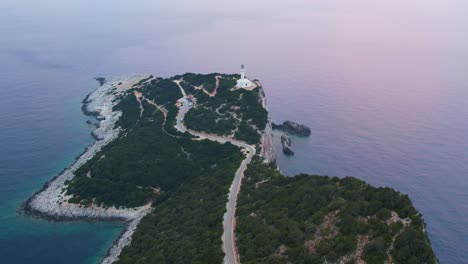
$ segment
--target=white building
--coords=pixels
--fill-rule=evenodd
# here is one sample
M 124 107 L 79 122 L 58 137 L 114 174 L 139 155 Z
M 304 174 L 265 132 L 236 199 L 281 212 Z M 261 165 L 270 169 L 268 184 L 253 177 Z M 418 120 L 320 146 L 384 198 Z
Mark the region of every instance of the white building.
M 254 87 L 255 85 L 254 83 L 245 77 L 245 70 L 246 72 L 244 65 L 241 65 L 240 73 L 241 77 L 238 81 L 237 79 L 237 87 L 240 88 L 247 88 Z

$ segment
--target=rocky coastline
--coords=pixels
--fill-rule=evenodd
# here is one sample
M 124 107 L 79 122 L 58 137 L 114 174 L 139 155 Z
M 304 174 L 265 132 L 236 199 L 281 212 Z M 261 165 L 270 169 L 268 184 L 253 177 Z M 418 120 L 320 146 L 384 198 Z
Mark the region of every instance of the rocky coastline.
M 105 257 L 101 260 L 100 264 L 110 264 L 118 260 L 120 254 L 124 247 L 131 243 L 132 236 L 136 229 L 139 223 L 144 216 L 151 211 L 151 204 L 148 204 L 140 214 L 136 218 L 129 222 L 123 232 L 119 236 L 113 243 L 111 247 L 107 251 Z
M 131 239 L 141 219 L 152 210 L 151 204 L 134 208 L 101 207 L 94 205 L 88 207 L 67 202 L 73 196 L 65 195 L 66 182 L 74 177 L 74 171 L 84 164 L 105 146 L 118 137 L 121 129 L 114 127 L 122 113 L 113 109 L 118 102 L 119 95 L 131 88 L 141 80 L 150 75 L 129 75 L 115 78 L 103 79 L 105 78 L 95 79 L 100 82 L 100 87 L 86 96 L 82 103 L 82 111 L 87 115 L 94 116 L 98 122 L 88 120 L 87 123 L 92 130 L 91 134 L 96 139 L 95 143 L 85 149 L 82 154 L 77 157 L 73 163 L 50 180 L 38 191 L 23 203 L 22 209 L 24 213 L 34 216 L 56 221 L 94 220 L 123 221 L 127 223 L 126 227 L 108 250 L 101 263 L 109 264 L 117 260 L 123 248 L 131 243 Z M 272 121 L 269 119 L 261 138 L 261 155 L 266 163 L 274 163 L 276 159 L 272 140 Z M 263 107 L 268 111 L 264 90 L 260 86 L 260 93 Z
M 261 149 L 260 154 L 263 158 L 265 163 L 275 163 L 276 159 L 276 156 L 273 147 L 272 126 L 272 122 L 270 118 L 268 118 L 268 122 L 262 135 L 261 140 Z M 262 103 L 263 108 L 268 111 L 265 93 L 259 81 L 256 81 L 258 86 L 260 87 L 260 92 L 259 92 Z
M 120 117 L 122 113 L 118 111 L 113 111 L 113 107 L 117 104 L 116 98 L 122 93 L 131 88 L 139 81 L 150 75 L 129 75 L 109 79 L 102 83 L 100 81 L 101 86 L 84 99 L 82 109 L 85 114 L 97 116 L 99 123 L 91 133 L 97 140 L 94 144 L 86 148 L 82 154 L 75 159 L 75 162 L 44 184 L 43 188 L 34 194 L 27 200 L 23 203 L 22 210 L 25 213 L 34 216 L 58 221 L 81 220 L 116 220 L 129 222 L 126 228 L 108 251 L 107 256 L 103 259 L 102 263 L 110 263 L 117 259 L 123 247 L 129 244 L 133 233 L 140 220 L 152 209 L 150 204 L 141 207 L 131 208 L 102 207 L 95 205 L 87 207 L 77 204 L 69 203 L 70 196 L 65 194 L 66 181 L 74 177 L 74 171 L 89 160 L 103 147 L 118 137 L 120 132 L 120 128 L 115 128 L 115 123 Z

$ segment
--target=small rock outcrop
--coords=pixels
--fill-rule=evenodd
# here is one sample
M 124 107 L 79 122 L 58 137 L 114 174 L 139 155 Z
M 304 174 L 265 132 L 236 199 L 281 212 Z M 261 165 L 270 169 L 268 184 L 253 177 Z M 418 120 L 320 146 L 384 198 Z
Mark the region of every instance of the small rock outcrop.
M 292 142 L 288 135 L 289 134 L 285 134 L 281 135 L 281 142 L 284 154 L 290 156 L 294 155 L 294 151 L 293 153 L 291 146 Z
M 102 86 L 106 83 L 106 79 L 103 77 L 98 77 L 94 79 L 99 82 L 100 86 Z
M 272 128 L 277 130 L 281 130 L 287 133 L 292 134 L 297 136 L 306 137 L 310 136 L 311 132 L 310 128 L 302 124 L 299 124 L 295 122 L 287 120 L 288 121 L 284 121 L 282 124 L 278 124 L 272 123 Z
M 86 123 L 90 129 L 95 129 L 99 128 L 100 124 L 99 126 L 99 123 L 91 121 L 92 120 L 87 120 Z

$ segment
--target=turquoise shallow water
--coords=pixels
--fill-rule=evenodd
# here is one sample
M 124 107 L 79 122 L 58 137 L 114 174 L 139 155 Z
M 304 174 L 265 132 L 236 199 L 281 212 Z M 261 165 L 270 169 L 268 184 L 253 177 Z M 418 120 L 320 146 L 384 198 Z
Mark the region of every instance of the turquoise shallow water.
M 85 147 L 93 142 L 80 109 L 80 101 L 97 86 L 93 76 L 133 73 L 151 73 L 166 77 L 185 72 L 237 72 L 239 64 L 247 64 L 247 75 L 263 80 L 271 116 L 276 121 L 292 119 L 309 125 L 313 131 L 310 139 L 293 139 L 295 158 L 278 157 L 283 171 L 289 175 L 304 172 L 343 176 L 352 175 L 376 185 L 393 187 L 409 195 L 428 223 L 428 232 L 441 263 L 465 263 L 468 258 L 468 139 L 467 101 L 468 97 L 468 33 L 467 2 L 460 0 L 437 1 L 429 0 L 378 2 L 371 0 L 343 1 L 339 0 L 235 1 L 221 4 L 215 0 L 137 1 L 59 1 L 3 0 L 0 4 L 0 196 L 0 259 L 5 263 L 95 263 L 121 231 L 122 225 L 114 223 L 57 223 L 29 218 L 15 213 L 20 204 L 72 161 Z
M 62 223 L 36 219 L 18 213 L 21 203 L 33 193 L 41 188 L 44 182 L 51 178 L 71 163 L 78 154 L 93 140 L 90 136 L 84 123 L 85 119 L 80 112 L 79 102 L 82 91 L 74 96 L 61 97 L 59 92 L 56 97 L 50 94 L 49 102 L 44 100 L 37 101 L 37 96 L 23 94 L 28 87 L 38 85 L 28 81 L 24 85 L 14 79 L 10 85 L 8 77 L 4 77 L 3 87 L 9 87 L 9 94 L 18 97 L 22 97 L 23 103 L 19 105 L 17 100 L 4 100 L 1 112 L 10 114 L 2 118 L 0 177 L 0 255 L 3 263 L 95 263 L 104 255 L 107 249 L 122 230 L 123 225 L 119 223 L 96 223 L 74 222 Z M 95 85 L 90 82 L 84 86 L 91 90 Z

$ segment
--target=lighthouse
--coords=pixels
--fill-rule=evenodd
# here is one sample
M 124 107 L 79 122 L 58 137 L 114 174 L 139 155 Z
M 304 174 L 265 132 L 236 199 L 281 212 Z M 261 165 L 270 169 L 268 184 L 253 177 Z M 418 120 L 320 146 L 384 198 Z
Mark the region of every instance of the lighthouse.
M 253 82 L 248 79 L 247 79 L 245 74 L 246 70 L 244 65 L 241 65 L 240 72 L 240 78 L 241 79 L 237 80 L 237 87 L 240 88 L 245 88 L 247 89 L 256 87 L 256 86 Z
M 245 69 L 244 65 L 241 65 L 240 73 L 241 77 L 240 80 L 244 80 L 245 78 Z

